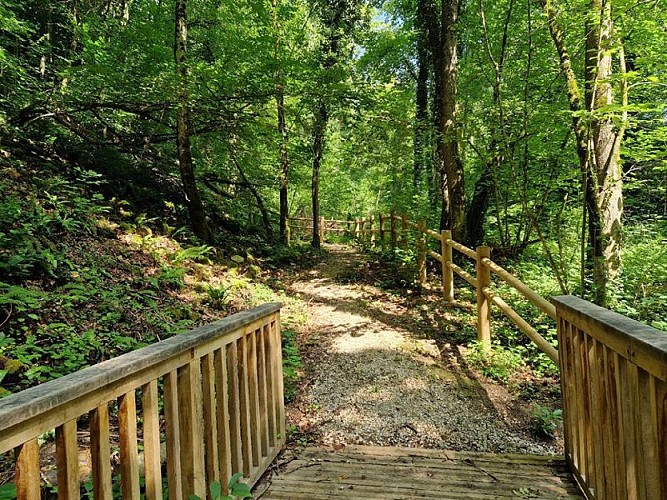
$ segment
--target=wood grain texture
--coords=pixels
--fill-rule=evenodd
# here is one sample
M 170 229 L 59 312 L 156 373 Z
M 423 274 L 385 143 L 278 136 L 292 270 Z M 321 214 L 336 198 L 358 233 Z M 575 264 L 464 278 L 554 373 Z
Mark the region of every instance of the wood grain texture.
M 158 401 L 159 400 L 157 379 L 142 387 L 143 436 L 144 454 L 144 466 L 145 492 L 147 500 L 161 500 L 163 496 L 162 493 L 162 481 L 160 447 L 160 427 Z
M 168 482 L 169 499 L 182 500 L 182 489 L 179 430 L 178 387 L 176 371 L 172 371 L 164 377 L 164 414 L 166 437 L 167 484 Z
M 79 470 L 76 420 L 70 420 L 56 428 L 56 449 L 58 472 L 58 498 L 64 500 L 69 500 L 80 498 L 79 483 Z
M 91 451 L 93 484 L 93 493 L 95 499 L 106 500 L 112 500 L 112 481 L 111 462 L 110 439 L 109 412 L 108 404 L 104 403 L 94 410 L 91 411 L 89 416 L 90 424 Z
M 139 463 L 137 433 L 136 396 L 134 390 L 120 397 L 118 401 L 119 438 L 120 442 L 120 460 L 121 482 L 121 489 L 124 500 L 140 500 L 139 477 Z
M 445 499 L 464 498 L 468 499 L 519 498 L 524 494 L 534 498 L 582 498 L 580 493 L 562 458 L 513 455 L 501 455 L 451 452 L 443 450 L 429 450 L 355 446 L 338 452 L 308 447 L 273 480 L 263 499 L 291 498 L 296 499 L 354 498 L 400 499 L 415 498 Z
M 181 476 L 183 497 L 187 498 L 191 495 L 196 495 L 203 499 L 206 495 L 207 487 L 206 483 L 204 458 L 202 392 L 201 372 L 199 360 L 197 359 L 178 369 L 177 375 L 178 393 L 179 435 L 181 458 Z
M 39 500 L 41 496 L 40 491 L 40 464 L 39 445 L 37 440 L 32 440 L 16 448 L 15 451 L 15 458 L 16 462 L 15 473 L 15 481 L 17 493 L 18 500 Z
M 203 395 L 203 420 L 206 481 L 209 484 L 215 481 L 220 481 L 220 463 L 219 465 L 220 454 L 218 448 L 220 446 L 219 439 L 218 419 L 216 389 L 215 385 L 216 379 L 215 371 L 214 354 L 207 354 L 201 360 L 202 381 Z

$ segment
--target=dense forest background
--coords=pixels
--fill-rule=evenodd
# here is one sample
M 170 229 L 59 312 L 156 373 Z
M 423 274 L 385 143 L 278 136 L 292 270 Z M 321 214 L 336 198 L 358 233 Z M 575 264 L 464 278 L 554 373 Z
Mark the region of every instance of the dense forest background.
M 249 264 L 250 252 L 274 257 L 284 251 L 286 217 L 309 216 L 344 219 L 393 210 L 428 219 L 430 227 L 451 228 L 460 242 L 492 245 L 494 259 L 503 261 L 543 294 L 574 293 L 665 330 L 667 325 L 667 4 L 660 0 L 400 0 L 376 1 L 350 0 L 213 2 L 208 0 L 0 0 L 0 323 L 0 351 L 27 365 L 42 357 L 50 338 L 67 338 L 84 352 L 74 367 L 109 354 L 91 354 L 76 343 L 93 342 L 62 318 L 94 295 L 100 316 L 85 331 L 108 329 L 111 351 L 159 338 L 159 330 L 187 326 L 192 318 L 176 307 L 166 309 L 146 289 L 178 286 L 184 272 L 164 264 L 219 254 Z M 120 226 L 131 246 L 151 245 L 157 261 L 128 263 L 128 273 L 138 280 L 148 267 L 156 269 L 146 285 L 98 285 L 109 277 L 98 272 L 99 258 L 123 260 L 105 244 L 83 248 L 82 237 L 116 232 Z M 145 336 L 128 341 L 117 326 L 121 318 L 147 309 L 157 316 L 143 319 Z M 184 245 L 169 252 L 159 234 Z M 312 245 L 321 245 L 314 226 Z

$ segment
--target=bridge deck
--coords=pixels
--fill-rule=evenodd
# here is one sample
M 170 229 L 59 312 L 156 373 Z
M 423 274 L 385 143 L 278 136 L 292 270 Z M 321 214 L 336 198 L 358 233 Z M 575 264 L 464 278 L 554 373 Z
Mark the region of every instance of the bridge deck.
M 273 478 L 267 491 L 262 495 L 262 499 L 291 499 L 368 498 L 392 500 L 420 498 L 441 499 L 535 498 L 546 499 L 583 498 L 578 489 L 562 458 L 528 455 L 513 455 L 383 447 L 358 447 L 354 446 L 336 452 L 318 448 L 308 448 Z

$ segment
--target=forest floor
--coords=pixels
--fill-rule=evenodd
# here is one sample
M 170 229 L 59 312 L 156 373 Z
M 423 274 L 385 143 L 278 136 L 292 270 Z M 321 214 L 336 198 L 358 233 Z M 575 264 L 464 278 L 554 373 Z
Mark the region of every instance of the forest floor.
M 291 443 L 296 445 L 319 444 L 339 449 L 349 444 L 421 447 L 460 450 L 546 454 L 562 452 L 562 440 L 540 439 L 532 430 L 534 424 L 533 407 L 503 386 L 490 381 L 469 368 L 464 358 L 465 344 L 460 333 L 466 321 L 474 321 L 474 307 L 464 302 L 453 305 L 446 304 L 436 288 L 414 291 L 410 289 L 393 290 L 385 285 L 392 282 L 391 270 L 354 248 L 327 244 L 322 257 L 281 277 L 281 286 L 286 293 L 307 304 L 308 321 L 298 329 L 298 341 L 304 365 L 301 383 L 295 399 L 288 406 L 288 431 Z

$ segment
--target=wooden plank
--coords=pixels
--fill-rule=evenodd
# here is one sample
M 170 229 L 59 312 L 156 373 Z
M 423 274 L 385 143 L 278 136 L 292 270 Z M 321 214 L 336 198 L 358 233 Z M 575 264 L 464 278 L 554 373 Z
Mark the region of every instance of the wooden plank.
M 237 346 L 239 362 L 239 396 L 240 420 L 242 459 L 243 465 L 242 470 L 244 477 L 249 477 L 253 466 L 253 435 L 251 427 L 251 416 L 250 401 L 248 360 L 248 340 L 246 336 L 242 336 L 237 342 Z
M 225 489 L 233 473 L 232 468 L 232 456 L 230 430 L 229 415 L 229 403 L 228 380 L 226 353 L 226 348 L 217 350 L 214 354 L 215 374 L 215 380 L 217 400 L 217 410 L 218 436 L 219 440 L 218 449 L 218 462 L 220 469 L 219 475 L 221 483 Z
M 276 402 L 277 380 L 276 382 L 275 364 L 272 360 L 272 335 L 271 324 L 264 326 L 263 337 L 264 361 L 266 372 L 267 406 L 267 413 L 269 440 L 269 446 L 273 448 L 280 439 L 278 435 L 278 412 Z
M 260 415 L 259 392 L 257 365 L 257 334 L 261 333 L 261 329 L 252 329 L 246 333 L 247 344 L 246 355 L 248 379 L 248 391 L 250 411 L 250 431 L 252 438 L 252 459 L 253 467 L 258 467 L 259 465 L 262 448 L 262 431 L 260 428 Z
M 614 498 L 616 489 L 615 485 L 617 478 L 615 469 L 615 454 L 614 452 L 615 442 L 613 434 L 614 430 L 614 426 L 612 416 L 612 407 L 615 396 L 610 390 L 610 381 L 608 377 L 606 347 L 601 343 L 595 341 L 595 377 L 597 384 L 597 391 L 599 399 L 598 404 L 598 418 L 596 424 L 599 428 L 601 439 L 598 443 L 601 450 L 601 455 L 603 466 L 603 490 L 606 498 Z
M 112 481 L 111 462 L 109 414 L 108 403 L 104 403 L 94 410 L 89 413 L 90 427 L 90 433 L 93 485 L 93 495 L 96 500 L 112 500 L 113 496 L 112 491 Z
M 590 415 L 591 437 L 592 435 L 590 454 L 594 472 L 594 483 L 595 493 L 598 498 L 606 498 L 605 469 L 604 465 L 606 457 L 604 456 L 603 439 L 603 435 L 601 427 L 602 409 L 600 404 L 603 397 L 599 389 L 599 370 L 601 370 L 597 362 L 598 355 L 596 347 L 597 343 L 594 338 L 587 337 L 587 352 L 586 356 L 588 363 L 588 371 L 589 377 L 587 382 L 590 399 Z
M 40 458 L 38 441 L 35 439 L 23 444 L 15 449 L 15 459 L 16 463 L 15 470 L 15 481 L 18 500 L 38 500 L 41 498 L 40 487 Z
M 661 380 L 667 381 L 667 336 L 661 331 L 573 296 L 559 296 L 550 298 L 558 307 L 560 315 L 564 317 L 581 329 L 587 331 L 592 336 L 635 364 Z
M 637 427 L 634 420 L 633 401 L 636 395 L 637 383 L 632 381 L 631 372 L 636 372 L 636 367 L 627 361 L 624 357 L 618 356 L 619 366 L 619 380 L 621 387 L 621 420 L 622 432 L 624 436 L 624 452 L 626 468 L 625 476 L 628 498 L 639 498 L 638 483 L 639 472 L 637 468 L 637 463 L 636 458 L 638 451 L 636 447 L 636 431 Z
M 656 421 L 659 432 L 658 437 L 659 461 L 660 471 L 659 469 L 661 491 L 659 497 L 662 498 L 667 498 L 667 382 L 657 380 L 655 389 L 656 410 Z
M 484 290 L 490 286 L 491 280 L 489 268 L 485 262 L 489 260 L 491 249 L 485 246 L 477 247 L 477 254 L 478 258 L 476 268 L 476 274 L 477 286 L 476 290 L 477 316 L 477 341 L 490 345 L 491 339 L 491 332 L 490 328 L 491 316 L 491 310 L 489 302 Z
M 259 394 L 259 412 L 260 419 L 259 424 L 261 436 L 261 456 L 267 456 L 270 444 L 269 407 L 268 402 L 267 369 L 265 355 L 265 339 L 268 334 L 270 329 L 269 325 L 264 325 L 261 331 L 258 332 L 256 340 L 256 350 L 255 354 L 257 361 L 258 384 Z
M 177 372 L 173 371 L 164 376 L 164 413 L 166 436 L 166 452 L 167 474 L 168 490 L 170 499 L 179 500 L 183 500 L 182 489 L 179 431 L 178 388 L 177 377 Z
M 231 473 L 243 472 L 243 458 L 242 445 L 241 422 L 241 415 L 239 385 L 240 366 L 239 365 L 237 341 L 227 346 L 226 361 L 227 361 L 229 418 L 231 461 Z
M 622 417 L 622 395 L 619 368 L 619 355 L 612 350 L 605 346 L 605 352 L 610 394 L 611 394 L 610 401 L 613 448 L 615 467 L 614 477 L 617 479 L 614 482 L 616 497 L 620 500 L 624 500 L 628 498 L 625 478 L 626 474 L 625 443 L 626 438 L 623 426 Z
M 199 358 L 177 370 L 179 426 L 179 434 L 181 458 L 181 476 L 183 497 L 187 498 L 191 495 L 196 495 L 202 498 L 206 496 L 207 488 L 205 477 L 203 430 L 201 369 Z
M 283 366 L 282 359 L 282 341 L 281 330 L 280 311 L 276 311 L 273 316 L 270 325 L 273 335 L 273 341 L 272 358 L 274 365 L 275 375 L 275 379 L 277 383 L 277 388 L 275 396 L 278 414 L 278 432 L 280 436 L 280 447 L 284 446 L 286 439 L 286 424 L 284 400 Z
M 218 448 L 219 444 L 218 416 L 217 407 L 215 381 L 216 377 L 215 373 L 214 354 L 210 353 L 201 358 L 202 381 L 203 393 L 203 417 L 205 465 L 206 477 L 206 483 L 209 484 L 215 481 L 220 481 L 220 467 L 219 460 L 220 456 Z
M 144 465 L 145 495 L 147 500 L 160 500 L 163 498 L 162 491 L 162 481 L 160 447 L 160 427 L 158 401 L 159 400 L 157 379 L 141 387 L 142 389 L 143 436 L 144 456 Z
M 121 489 L 124 500 L 140 500 L 139 474 L 139 464 L 137 434 L 136 403 L 136 398 L 135 391 L 132 390 L 118 399 L 119 411 L 118 409 L 120 453 Z
M 577 389 L 572 392 L 573 396 L 572 417 L 576 439 L 573 445 L 573 460 L 576 471 L 583 479 L 587 474 L 585 453 L 587 445 L 586 440 L 584 420 L 584 395 L 583 391 L 579 389 L 583 383 L 583 376 L 581 364 L 581 353 L 583 340 L 581 332 L 577 328 L 571 325 L 572 350 L 573 383 Z
M 656 379 L 644 370 L 638 369 L 638 397 L 639 401 L 638 412 L 640 435 L 638 444 L 641 450 L 639 459 L 643 472 L 647 499 L 660 498 L 661 485 L 659 460 L 660 452 L 658 448 L 659 438 L 659 431 L 657 423 Z M 662 432 L 667 432 L 664 428 Z
M 0 454 L 8 451 L 67 421 L 71 420 L 98 407 L 102 402 L 112 400 L 172 370 L 168 365 L 181 356 L 189 356 L 192 348 L 236 331 L 256 320 L 269 316 L 278 310 L 281 304 L 268 304 L 236 314 L 219 321 L 170 338 L 71 374 L 12 395 L 0 400 Z
M 77 439 L 77 429 L 76 420 L 70 420 L 56 428 L 56 445 L 58 488 L 58 498 L 64 500 L 68 500 L 80 498 L 79 483 L 79 469 Z

